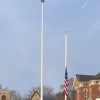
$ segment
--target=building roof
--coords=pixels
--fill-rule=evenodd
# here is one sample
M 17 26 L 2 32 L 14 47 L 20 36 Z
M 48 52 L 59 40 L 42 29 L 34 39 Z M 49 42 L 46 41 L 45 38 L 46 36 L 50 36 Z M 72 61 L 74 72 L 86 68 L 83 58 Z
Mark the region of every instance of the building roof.
M 30 100 L 36 95 L 34 94 L 38 94 L 39 98 L 40 96 L 40 95 L 38 91 L 35 91 L 32 95 L 30 99 Z
M 78 81 L 87 82 L 91 80 L 100 80 L 100 73 L 99 73 L 95 75 L 84 75 L 76 74 L 76 79 L 77 77 Z

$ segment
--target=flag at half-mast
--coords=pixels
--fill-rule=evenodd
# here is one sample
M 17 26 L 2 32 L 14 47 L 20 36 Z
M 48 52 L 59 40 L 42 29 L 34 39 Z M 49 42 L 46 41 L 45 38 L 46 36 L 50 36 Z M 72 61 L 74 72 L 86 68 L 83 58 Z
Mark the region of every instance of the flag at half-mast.
M 45 0 L 41 0 L 41 1 L 43 4 Z
M 65 74 L 64 87 L 64 91 L 65 95 L 67 98 L 66 99 L 68 100 L 68 78 L 67 67 L 65 70 Z

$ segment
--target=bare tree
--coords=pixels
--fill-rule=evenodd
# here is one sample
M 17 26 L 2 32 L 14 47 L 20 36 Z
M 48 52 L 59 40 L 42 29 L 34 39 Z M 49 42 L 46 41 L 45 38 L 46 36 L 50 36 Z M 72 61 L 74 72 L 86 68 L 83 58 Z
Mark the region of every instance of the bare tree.
M 21 100 L 22 98 L 20 94 L 18 94 L 20 93 L 14 90 L 11 90 L 11 100 Z
M 62 91 L 63 92 L 58 92 L 56 95 L 56 100 L 64 100 L 64 92 Z
M 55 95 L 53 91 L 53 88 L 46 86 L 43 87 L 44 92 L 43 90 L 44 95 L 43 93 L 43 99 L 46 100 L 55 100 Z M 37 91 L 40 95 L 40 86 L 39 86 L 35 88 L 32 88 L 32 89 L 29 94 L 29 95 L 26 96 L 25 100 L 30 100 L 28 99 L 32 96 L 33 92 Z

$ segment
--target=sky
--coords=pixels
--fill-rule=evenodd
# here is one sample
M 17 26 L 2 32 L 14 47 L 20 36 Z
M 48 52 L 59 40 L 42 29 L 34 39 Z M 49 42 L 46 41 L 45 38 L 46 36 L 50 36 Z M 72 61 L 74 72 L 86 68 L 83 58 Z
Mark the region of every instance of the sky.
M 49 0 L 45 0 L 44 7 L 44 80 L 43 84 L 54 88 L 54 91 L 59 91 L 59 87 L 64 83 L 64 69 L 65 71 L 64 62 L 64 47 L 65 31 L 69 32 L 68 33 L 68 53 L 67 60 L 68 76 L 69 78 L 74 77 L 75 74 L 94 74 L 94 75 L 100 72 L 100 44 L 99 46 L 100 40 L 100 0 Z M 2 84 L 4 88 L 6 85 L 9 89 L 14 90 L 14 89 L 18 91 L 23 95 L 28 94 L 32 87 L 35 87 L 40 85 L 40 48 L 41 26 L 41 4 L 40 0 L 0 0 L 0 84 Z

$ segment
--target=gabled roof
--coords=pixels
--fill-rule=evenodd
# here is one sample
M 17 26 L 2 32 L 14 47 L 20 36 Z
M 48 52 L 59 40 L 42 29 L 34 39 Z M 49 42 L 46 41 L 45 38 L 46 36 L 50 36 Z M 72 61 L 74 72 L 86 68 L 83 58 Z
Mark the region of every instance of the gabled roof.
M 100 80 L 100 73 L 96 74 L 98 75 L 84 75 L 76 74 L 76 79 L 77 77 L 78 81 L 85 82 L 87 82 L 91 80 Z
M 39 92 L 37 91 L 35 91 L 32 95 L 30 99 L 30 100 L 36 95 L 34 94 L 38 94 L 40 96 Z

